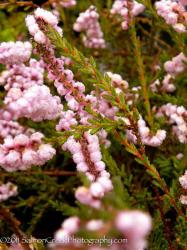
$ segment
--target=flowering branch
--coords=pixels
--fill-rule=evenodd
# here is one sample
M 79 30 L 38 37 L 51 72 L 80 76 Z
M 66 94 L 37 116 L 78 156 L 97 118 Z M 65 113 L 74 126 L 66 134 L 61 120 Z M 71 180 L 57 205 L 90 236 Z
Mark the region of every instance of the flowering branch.
M 161 0 L 155 2 L 155 9 L 151 1 L 137 0 L 118 0 L 97 4 L 89 7 L 80 0 L 75 11 L 70 9 L 77 19 L 65 14 L 65 9 L 76 5 L 76 0 L 49 0 L 39 6 L 46 6 L 51 12 L 42 8 L 38 8 L 28 15 L 25 20 L 32 42 L 4 42 L 0 44 L 0 62 L 3 66 L 0 82 L 2 104 L 0 111 L 0 165 L 3 169 L 0 187 L 0 201 L 3 202 L 16 195 L 19 188 L 31 191 L 28 195 L 21 191 L 19 198 L 6 203 L 9 208 L 19 209 L 25 207 L 32 210 L 30 226 L 26 229 L 29 236 L 36 228 L 50 206 L 64 215 L 73 215 L 64 221 L 60 229 L 54 233 L 55 242 L 51 247 L 58 248 L 77 249 L 75 243 L 64 245 L 60 243 L 66 238 L 83 234 L 102 236 L 105 233 L 113 239 L 120 236 L 127 238 L 127 242 L 115 246 L 116 249 L 147 249 L 147 237 L 152 227 L 151 216 L 139 210 L 128 210 L 131 206 L 149 210 L 158 220 L 158 225 L 150 238 L 154 249 L 155 235 L 163 238 L 159 242 L 163 242 L 172 250 L 176 249 L 171 237 L 179 239 L 179 248 L 184 246 L 182 232 L 187 220 L 181 205 L 187 204 L 187 172 L 179 178 L 185 167 L 185 146 L 179 146 L 187 143 L 187 111 L 184 106 L 186 94 L 182 93 L 182 99 L 165 93 L 182 92 L 186 85 L 185 71 L 187 58 L 184 47 L 184 35 L 181 40 L 176 32 L 186 33 L 186 13 L 183 1 Z M 0 216 L 7 221 L 20 240 L 24 235 L 19 228 L 19 224 L 11 213 L 2 206 Z M 172 219 L 173 213 L 181 222 L 174 226 L 179 232 L 168 233 L 170 229 L 164 217 Z M 92 52 L 98 63 L 91 57 L 86 57 L 69 42 L 74 35 L 74 43 L 82 37 L 83 44 L 77 45 L 88 55 Z M 6 5 L 9 12 L 19 6 L 25 6 L 21 0 L 17 2 L 13 0 L 10 7 Z M 69 202 L 74 188 L 76 188 L 74 195 L 77 201 L 70 203 L 77 207 L 67 206 L 66 195 Z M 59 25 L 61 17 L 68 22 L 63 22 L 64 32 Z M 7 179 L 16 180 L 20 187 L 17 187 Z M 132 167 L 137 163 L 143 165 L 143 169 Z M 179 199 L 177 182 L 181 184 L 180 198 Z M 30 2 L 25 2 L 27 6 L 23 11 L 29 10 Z M 111 27 L 117 29 L 110 37 Z M 79 244 L 79 249 L 85 249 L 85 245 Z M 76 167 L 77 172 L 71 171 L 72 167 Z M 70 164 L 70 171 L 62 170 L 67 168 Z M 44 170 L 36 169 L 44 165 Z M 28 246 L 23 246 L 24 250 L 29 250 Z M 127 40 L 130 33 L 131 43 Z M 70 24 L 72 32 L 66 26 Z M 177 86 L 180 80 L 181 89 Z M 116 53 L 120 57 L 113 58 Z M 152 78 L 150 86 L 147 82 Z M 63 39 L 63 33 L 68 37 Z M 124 45 L 120 40 L 122 35 Z M 146 171 L 148 175 L 141 175 Z M 79 6 L 81 11 L 78 17 Z M 177 144 L 173 139 L 178 139 Z M 133 46 L 133 58 L 131 51 Z M 68 154 L 62 152 L 67 150 Z M 156 213 L 152 212 L 156 208 Z M 131 66 L 135 63 L 136 67 Z

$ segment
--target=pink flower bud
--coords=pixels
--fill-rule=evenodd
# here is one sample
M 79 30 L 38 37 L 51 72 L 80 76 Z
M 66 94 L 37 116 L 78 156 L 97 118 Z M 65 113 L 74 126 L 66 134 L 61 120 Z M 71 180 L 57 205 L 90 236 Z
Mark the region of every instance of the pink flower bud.
M 102 228 L 104 224 L 102 220 L 93 220 L 89 221 L 86 225 L 86 229 L 90 231 L 98 231 Z
M 78 217 L 74 216 L 75 217 L 71 217 L 65 220 L 62 224 L 63 229 L 67 231 L 69 234 L 73 234 L 77 232 L 79 228 L 80 220 Z
M 92 183 L 90 187 L 90 191 L 93 196 L 98 198 L 102 198 L 104 195 L 104 191 L 103 187 L 100 183 L 96 182 Z

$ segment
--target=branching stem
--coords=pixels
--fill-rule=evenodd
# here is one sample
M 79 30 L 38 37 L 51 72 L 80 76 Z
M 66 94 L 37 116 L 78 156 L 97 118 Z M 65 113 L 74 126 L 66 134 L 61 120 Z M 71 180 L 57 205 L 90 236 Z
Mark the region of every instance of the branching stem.
M 186 217 L 181 209 L 177 204 L 173 197 L 171 195 L 165 182 L 161 177 L 159 173 L 155 167 L 148 161 L 146 156 L 141 153 L 135 146 L 132 146 L 132 144 L 128 142 L 128 140 L 121 137 L 119 133 L 116 131 L 114 131 L 115 136 L 121 144 L 125 146 L 125 148 L 140 160 L 144 166 L 150 173 L 155 179 L 158 183 L 163 192 L 167 195 L 170 201 L 170 203 L 175 209 L 179 215 L 184 217 L 187 222 L 187 217 Z

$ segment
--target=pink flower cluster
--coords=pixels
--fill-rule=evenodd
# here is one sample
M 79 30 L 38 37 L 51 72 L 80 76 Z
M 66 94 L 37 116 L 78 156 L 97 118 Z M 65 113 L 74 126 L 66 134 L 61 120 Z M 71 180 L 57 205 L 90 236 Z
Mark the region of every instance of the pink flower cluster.
M 56 130 L 59 131 L 66 130 L 70 130 L 71 126 L 73 125 L 77 125 L 78 123 L 76 119 L 75 118 L 75 114 L 72 110 L 69 110 L 61 112 L 59 123 L 56 126 Z
M 161 145 L 165 139 L 166 137 L 166 132 L 167 131 L 158 129 L 155 135 L 152 135 L 150 129 L 146 126 L 146 122 L 144 121 L 142 117 L 138 120 L 138 128 L 141 140 L 144 145 L 152 146 L 153 147 L 157 147 Z M 134 143 L 138 142 L 137 141 L 137 137 L 133 134 L 131 130 L 126 130 L 126 134 L 128 139 Z
M 184 175 L 179 178 L 179 181 L 181 185 L 184 190 L 187 190 L 187 170 L 186 170 Z M 182 204 L 187 205 L 187 195 L 181 195 L 180 200 Z
M 55 245 L 71 245 L 76 247 L 76 245 L 80 247 L 80 245 L 81 243 L 71 240 L 75 233 L 76 234 L 80 229 L 80 228 L 84 226 L 85 229 L 89 231 L 97 231 L 101 230 L 101 228 L 105 226 L 104 222 L 101 220 L 94 220 L 94 219 L 87 222 L 85 222 L 81 221 L 79 217 L 75 216 L 65 219 L 61 226 L 61 227 L 55 234 L 55 238 L 54 236 L 55 241 Z
M 85 89 L 83 84 L 74 80 L 72 71 L 68 69 L 65 70 L 63 66 L 63 59 L 56 59 L 53 64 L 57 65 L 58 62 L 60 70 L 65 76 L 63 80 L 55 80 L 54 84 L 56 87 L 59 94 L 63 96 L 64 94 L 68 107 L 73 111 L 63 111 L 61 114 L 61 119 L 56 127 L 57 131 L 70 129 L 71 125 L 75 125 L 79 123 L 84 124 L 89 124 L 88 119 L 93 117 L 84 110 L 84 103 L 90 103 L 93 110 L 100 113 L 104 116 L 114 120 L 119 118 L 116 115 L 118 108 L 114 106 L 108 101 L 104 97 L 107 93 L 101 90 L 99 94 L 96 98 L 96 94 L 93 90 L 90 94 L 84 95 Z M 133 87 L 131 91 L 128 88 L 128 82 L 122 79 L 122 77 L 118 74 L 114 74 L 110 72 L 107 72 L 107 75 L 111 78 L 112 82 L 110 83 L 115 87 L 116 93 L 126 92 L 127 102 L 130 106 L 136 101 L 139 96 L 138 92 L 140 87 Z M 78 101 L 74 95 L 72 90 L 65 88 L 63 84 L 66 80 L 68 82 L 76 89 L 78 89 L 79 94 L 83 100 L 82 102 Z M 99 134 L 100 139 L 102 136 L 104 144 L 109 145 L 110 142 L 106 139 L 106 131 Z M 50 79 L 54 80 L 55 76 L 49 69 L 50 73 L 49 75 Z
M 96 219 L 98 220 L 93 219 L 89 221 L 85 224 L 85 228 L 89 231 L 97 231 L 101 230 L 104 226 L 104 222 L 102 220 Z
M 150 232 L 152 227 L 151 217 L 149 215 L 137 210 L 132 210 L 130 211 L 123 211 L 117 214 L 115 221 L 116 228 L 124 235 L 127 240 L 127 244 L 125 248 L 123 249 L 132 250 L 144 250 L 147 246 L 146 238 Z
M 185 62 L 187 62 L 187 57 L 182 53 L 180 53 L 180 54 L 172 58 L 173 59 L 164 63 L 164 68 L 167 73 L 161 83 L 159 79 L 158 79 L 151 84 L 150 87 L 153 92 L 167 92 L 171 93 L 171 92 L 175 91 L 176 88 L 174 84 L 174 81 L 177 75 L 184 72 L 186 68 Z
M 105 249 L 114 250 L 119 250 L 123 249 L 130 250 L 143 250 L 147 247 L 147 243 L 146 238 L 151 231 L 152 225 L 151 217 L 147 214 L 138 210 L 134 210 L 130 211 L 121 211 L 117 213 L 113 221 L 108 222 L 113 225 L 110 227 L 117 230 L 119 234 L 121 234 L 125 240 L 123 242 L 109 245 L 108 244 L 106 248 L 96 243 L 87 249 L 91 250 L 107 250 Z M 55 234 L 55 245 L 64 245 L 74 247 L 76 248 L 76 246 L 80 248 L 82 243 L 77 240 L 72 240 L 72 236 L 77 233 L 80 229 L 84 228 L 84 230 L 89 231 L 100 233 L 102 230 L 107 233 L 108 229 L 108 224 L 103 221 L 98 219 L 96 221 L 95 219 L 88 221 L 81 221 L 79 217 L 74 216 L 67 219 L 63 222 L 61 227 Z
M 61 112 L 61 118 L 58 125 L 56 127 L 57 130 L 69 130 L 72 125 L 78 124 L 78 120 L 82 124 L 86 124 L 88 123 L 87 119 L 91 117 L 84 109 L 86 103 L 91 103 L 91 99 L 95 101 L 95 97 L 92 95 L 84 95 L 85 87 L 83 84 L 74 80 L 74 76 L 71 70 L 63 68 L 65 63 L 64 58 L 55 58 L 54 51 L 50 45 L 45 46 L 48 52 L 44 58 L 44 60 L 48 58 L 49 64 L 46 63 L 45 66 L 49 73 L 48 77 L 53 80 L 59 94 L 66 97 L 65 99 L 70 110 L 65 111 Z M 96 179 L 98 180 L 91 184 L 89 192 L 90 192 L 89 199 L 92 203 L 88 202 L 87 204 L 97 207 L 101 204 L 99 199 L 104 195 L 104 193 L 112 189 L 112 184 L 109 178 L 109 174 L 104 170 L 105 164 L 101 160 L 101 155 L 99 145 L 99 141 L 97 136 L 92 136 L 88 133 L 85 133 L 84 140 L 83 142 L 75 141 L 71 136 L 63 146 L 63 150 L 69 150 L 73 155 L 73 159 L 77 165 L 77 170 L 85 173 L 92 183 Z M 109 144 L 106 139 L 106 133 L 102 132 L 100 136 L 101 136 L 104 143 Z M 78 190 L 76 194 L 79 194 Z M 95 140 L 95 143 L 92 142 Z
M 172 60 L 165 62 L 164 67 L 164 68 L 166 71 L 168 73 L 174 77 L 175 77 L 179 74 L 183 72 L 187 69 L 187 67 L 185 63 L 187 63 L 187 58 L 182 52 L 176 56 L 172 58 Z
M 74 76 L 71 70 L 63 68 L 65 63 L 64 58 L 56 58 L 53 48 L 49 45 L 43 45 L 48 52 L 44 57 L 44 61 L 46 62 L 46 58 L 48 63 L 45 63 L 45 67 L 49 73 L 48 77 L 53 80 L 59 94 L 66 97 L 65 99 L 70 110 L 65 111 L 61 112 L 61 118 L 58 125 L 56 127 L 57 130 L 69 130 L 72 125 L 78 124 L 78 120 L 82 124 L 88 124 L 87 120 L 91 116 L 84 110 L 85 104 L 92 101 L 89 100 L 96 98 L 92 95 L 84 95 L 85 87 L 83 84 L 74 80 Z M 77 170 L 85 173 L 89 179 L 92 183 L 88 191 L 90 192 L 88 205 L 97 207 L 101 204 L 99 198 L 103 197 L 104 193 L 112 189 L 112 184 L 109 178 L 109 174 L 104 170 L 105 164 L 101 160 L 101 155 L 99 145 L 99 141 L 97 136 L 92 136 L 88 133 L 86 133 L 82 142 L 75 141 L 73 137 L 70 137 L 64 145 L 63 148 L 64 150 L 68 150 L 72 153 L 74 162 L 77 164 Z M 102 133 L 102 137 L 107 144 L 106 134 Z M 77 197 L 79 193 L 78 190 L 76 193 Z M 82 202 L 86 203 L 85 202 L 82 198 Z M 95 139 L 95 143 L 93 142 Z
M 4 101 L 5 105 L 7 105 L 8 110 L 13 113 L 15 118 L 19 118 L 24 117 L 32 119 L 34 121 L 51 120 L 55 119 L 59 116 L 61 111 L 63 108 L 63 106 L 59 97 L 57 96 L 52 96 L 48 87 L 44 85 L 34 85 L 26 90 L 22 91 L 18 88 L 14 88 L 10 89 Z
M 68 242 L 73 234 L 77 233 L 78 229 L 79 231 L 81 221 L 80 220 L 77 216 L 72 216 L 74 217 L 70 217 L 67 219 L 65 219 L 61 226 L 61 227 L 55 234 L 55 244 L 60 245 L 64 244 L 64 245 L 69 243 L 69 244 L 74 242 Z
M 115 0 L 115 1 L 112 7 L 111 12 L 112 15 L 117 14 L 121 16 L 122 20 L 122 21 L 121 25 L 123 30 L 127 30 L 129 27 L 129 23 L 131 18 L 136 16 L 143 12 L 145 10 L 145 6 L 143 4 L 136 2 L 138 1 L 132 0 L 134 1 L 122 0 Z
M 61 112 L 61 119 L 56 127 L 57 130 L 64 130 L 70 129 L 70 125 L 75 125 L 79 122 L 82 124 L 88 124 L 88 120 L 92 116 L 84 110 L 85 105 L 90 103 L 93 109 L 98 112 L 105 116 L 110 117 L 114 117 L 115 112 L 118 110 L 116 107 L 114 107 L 101 96 L 104 92 L 100 94 L 100 97 L 96 98 L 94 91 L 89 94 L 85 95 L 85 87 L 83 83 L 74 80 L 74 76 L 72 71 L 64 68 L 66 59 L 62 58 L 56 58 L 53 51 L 50 47 L 49 53 L 45 56 L 49 58 L 50 65 L 46 64 L 46 68 L 49 73 L 48 74 L 49 79 L 54 81 L 54 84 L 58 91 L 59 95 L 64 96 L 67 102 L 67 106 L 71 109 L 71 112 L 67 111 Z
M 51 2 L 52 9 L 52 13 L 59 19 L 60 19 L 60 12 L 61 8 L 70 8 L 76 5 L 77 4 L 76 0 L 61 0 L 57 1 Z
M 50 46 L 48 53 L 49 52 L 46 56 L 48 56 L 50 64 L 45 64 L 45 66 L 48 72 L 48 78 L 53 81 L 58 93 L 60 96 L 64 96 L 67 103 L 67 105 L 70 109 L 74 111 L 78 111 L 80 116 L 81 111 L 85 114 L 83 111 L 84 104 L 79 102 L 80 97 L 82 101 L 86 101 L 85 94 L 84 96 L 85 87 L 83 83 L 74 80 L 74 75 L 72 71 L 64 68 L 65 64 L 69 63 L 66 58 L 60 57 L 62 58 L 56 58 L 54 54 L 54 52 Z M 64 116 L 66 120 L 68 123 L 68 119 L 71 119 L 69 115 L 70 113 L 68 115 L 64 114 L 67 112 L 62 112 L 61 115 L 63 121 Z M 57 125 L 57 126 L 58 131 L 61 127 Z M 61 120 L 60 123 L 62 126 L 62 122 Z M 76 94 L 73 92 L 76 91 Z
M 122 89 L 128 89 L 129 85 L 127 81 L 122 79 L 121 75 L 115 73 L 109 72 L 105 73 L 109 76 L 112 81 L 112 85 L 115 87 Z
M 173 133 L 177 136 L 178 140 L 182 143 L 187 143 L 187 111 L 183 106 L 179 106 L 169 103 L 160 107 L 157 113 L 157 116 L 160 117 L 165 116 L 169 118 L 169 123 L 173 125 Z
M 65 98 L 67 102 L 68 107 L 72 110 L 75 111 L 81 110 L 84 105 L 81 105 L 81 103 L 77 101 L 75 96 L 71 90 L 68 90 L 68 93 L 65 94 Z M 68 81 L 70 81 L 75 89 L 79 91 L 79 95 L 83 98 L 84 98 L 83 92 L 85 91 L 85 87 L 81 82 L 77 82 L 73 80 L 73 75 L 71 71 L 69 70 L 65 70 L 65 73 L 67 77 Z M 57 87 L 58 93 L 60 88 L 64 88 L 63 87 L 61 83 L 58 87 L 59 82 L 55 81 L 55 86 Z M 71 73 L 72 75 L 70 78 Z
M 8 91 L 5 97 L 4 102 L 6 109 L 11 115 L 13 119 L 17 119 L 23 117 L 31 118 L 34 121 L 40 121 L 44 119 L 52 120 L 57 118 L 63 108 L 59 97 L 51 95 L 50 90 L 47 86 L 43 85 L 44 77 L 44 65 L 42 61 L 37 61 L 34 59 L 30 59 L 28 65 L 21 63 L 23 55 L 18 53 L 16 53 L 18 64 L 15 63 L 7 66 L 7 70 L 3 72 L 0 78 L 0 84 Z M 21 53 L 25 54 L 23 50 L 26 46 L 22 45 Z M 27 60 L 29 59 L 27 54 L 27 44 L 25 52 L 27 56 Z M 13 48 L 17 48 L 17 45 L 14 46 L 12 45 Z M 17 57 L 20 56 L 20 59 Z
M 22 64 L 12 64 L 11 66 L 7 66 L 7 70 L 3 71 L 0 77 L 0 84 L 5 86 L 4 87 L 6 91 L 8 91 L 12 88 L 16 88 L 21 90 L 19 91 L 21 91 L 25 90 L 34 85 L 41 85 L 43 84 L 43 80 L 44 70 L 42 61 L 38 61 L 34 59 L 30 59 L 28 65 Z
M 59 3 L 62 7 L 67 8 L 69 8 L 76 5 L 76 0 L 60 0 Z
M 18 122 L 14 121 L 10 121 L 2 120 L 0 118 L 0 138 L 5 138 L 9 136 L 13 137 L 24 132 L 24 127 L 21 126 Z
M 107 130 L 101 129 L 97 134 L 101 143 L 101 144 L 105 146 L 105 148 L 109 148 L 111 144 L 110 140 L 108 138 L 107 140 L 108 133 L 105 131 Z
M 45 35 L 41 30 L 39 26 L 37 21 L 42 20 L 46 23 L 51 25 L 54 28 L 62 35 L 62 30 L 61 28 L 57 26 L 58 22 L 58 18 L 50 12 L 45 10 L 41 8 L 37 8 L 34 12 L 34 15 L 28 15 L 26 18 L 26 24 L 28 29 L 30 33 L 34 38 L 35 41 L 40 44 L 44 44 L 49 41 L 47 37 Z
M 85 32 L 85 36 L 83 36 L 83 42 L 85 46 L 85 47 L 92 48 L 105 48 L 106 46 L 105 41 L 103 37 L 103 33 L 101 29 L 100 25 L 98 21 L 99 17 L 99 15 L 97 12 L 96 7 L 92 6 L 91 6 L 84 12 L 80 13 L 80 14 L 75 23 L 73 27 L 74 30 L 78 32 Z
M 7 65 L 18 64 L 25 62 L 29 60 L 32 52 L 32 45 L 28 42 L 22 42 L 18 41 L 16 42 L 4 42 L 0 44 L 0 63 L 3 64 Z
M 82 124 L 88 124 L 88 119 L 92 117 L 84 110 L 85 105 L 92 102 L 92 108 L 102 114 L 108 117 L 114 117 L 114 115 L 117 110 L 118 109 L 114 107 L 108 102 L 102 98 L 102 93 L 100 99 L 96 98 L 94 92 L 91 92 L 91 94 L 84 95 L 85 90 L 85 86 L 81 83 L 74 80 L 74 76 L 72 71 L 64 68 L 66 61 L 64 58 L 56 58 L 55 56 L 54 49 L 49 44 L 41 46 L 45 47 L 46 53 L 43 57 L 43 59 L 45 62 L 45 67 L 48 72 L 48 76 L 50 80 L 54 81 L 54 84 L 58 91 L 59 95 L 64 96 L 68 106 L 72 111 L 76 112 L 75 114 L 71 112 L 61 112 L 61 116 L 62 118 L 57 126 L 57 130 L 69 129 L 71 125 L 75 125 L 78 121 Z M 118 74 L 118 85 L 123 86 L 124 84 L 127 85 L 128 83 L 122 80 Z
M 158 79 L 151 84 L 150 87 L 153 92 L 166 92 L 171 93 L 175 91 L 176 89 L 175 84 L 174 86 L 173 82 L 175 78 L 171 75 L 170 74 L 166 74 L 163 79 L 162 82 Z
M 104 116 L 109 118 L 111 119 L 115 119 L 116 112 L 118 111 L 118 108 L 114 106 L 112 106 L 110 102 L 106 100 L 103 96 L 108 93 L 104 92 L 106 91 L 100 91 L 100 93 L 96 98 L 96 94 L 93 90 L 91 93 L 91 94 L 86 96 L 86 100 L 88 100 L 92 105 L 93 111 L 94 109 L 97 113 L 98 112 Z M 90 118 L 89 116 L 88 118 Z
M 155 3 L 155 5 L 158 15 L 162 17 L 166 22 L 168 24 L 172 26 L 177 32 L 182 33 L 187 31 L 186 28 L 186 20 L 185 13 L 186 13 L 185 9 L 182 4 L 177 2 L 178 1 L 166 0 L 160 0 Z
M 70 137 L 63 146 L 63 150 L 69 150 L 73 156 L 73 160 L 77 165 L 77 170 L 86 174 L 91 183 L 89 188 L 85 187 L 79 187 L 76 192 L 75 196 L 81 203 L 89 205 L 95 207 L 100 207 L 101 204 L 99 199 L 103 197 L 105 193 L 111 191 L 113 187 L 112 188 L 112 183 L 110 179 L 109 180 L 110 175 L 105 169 L 105 164 L 102 160 L 102 156 L 100 150 L 99 144 L 99 140 L 97 135 L 92 135 L 88 132 L 84 133 L 84 138 L 81 142 L 76 142 L 74 138 Z
M 12 118 L 13 120 L 12 114 L 8 112 L 8 111 L 4 109 L 0 109 L 0 139 L 3 139 L 7 137 L 13 137 L 15 136 L 23 133 L 28 135 L 35 131 L 34 130 L 26 127 L 21 126 L 17 121 L 13 121 Z
M 0 184 L 0 202 L 4 201 L 8 199 L 13 196 L 16 196 L 17 194 L 17 186 L 16 186 L 10 182 L 9 182 L 5 184 Z
M 117 94 L 120 94 L 121 92 L 125 93 L 126 101 L 129 106 L 130 106 L 136 102 L 138 100 L 139 96 L 139 92 L 141 88 L 140 86 L 136 86 L 131 88 L 130 90 L 129 85 L 129 83 L 121 77 L 121 75 L 115 73 L 109 72 L 105 73 L 110 77 L 111 81 L 113 87 L 115 87 L 115 90 Z M 116 107 L 111 107 L 111 110 L 112 108 L 114 112 L 112 113 L 116 113 L 118 111 Z M 104 100 L 107 105 L 109 105 L 110 104 L 105 101 L 107 100 Z M 102 109 L 109 110 L 109 108 L 106 109 L 105 107 Z M 102 96 L 102 94 L 106 94 L 104 92 L 99 96 Z M 101 109 L 103 106 L 103 104 L 100 105 L 102 106 Z M 110 116 L 109 116 L 110 118 L 112 117 Z M 116 118 L 117 117 L 113 118 L 116 119 Z M 114 117 L 114 114 L 113 115 Z
M 73 247 L 74 246 L 80 247 L 81 245 L 82 244 L 78 242 L 78 240 L 77 238 L 77 242 L 72 240 L 71 240 L 75 233 L 76 234 L 80 229 L 80 228 L 84 226 L 85 229 L 89 231 L 97 231 L 101 230 L 101 228 L 105 226 L 103 221 L 101 220 L 91 220 L 87 222 L 84 222 L 80 220 L 81 219 L 76 216 L 74 216 L 67 219 L 65 219 L 61 226 L 61 227 L 55 234 L 55 238 L 54 236 L 55 242 L 54 246 L 55 245 L 68 245 Z
M 98 112 L 104 116 L 113 120 L 117 120 L 120 118 L 115 115 L 119 111 L 118 107 L 112 105 L 110 101 L 108 101 L 103 97 L 108 94 L 107 93 L 107 92 L 100 90 L 99 96 L 98 94 L 96 98 L 96 93 L 92 90 L 91 94 L 86 96 L 86 100 L 88 100 L 92 105 L 93 111 L 94 109 L 97 113 Z M 138 99 L 139 95 L 138 91 L 140 87 L 134 87 L 131 89 L 128 88 L 129 86 L 128 82 L 121 77 L 121 75 L 115 73 L 109 72 L 105 73 L 108 75 L 111 80 L 111 83 L 113 87 L 114 87 L 117 94 L 120 94 L 121 92 L 125 93 L 126 97 L 126 102 L 127 100 L 128 105 L 132 105 Z
M 184 154 L 182 153 L 178 153 L 176 156 L 177 159 L 180 160 L 184 157 Z
M 14 138 L 8 137 L 4 139 L 4 143 L 0 145 L 0 166 L 4 169 L 9 172 L 11 172 L 19 170 L 24 170 L 28 169 L 33 165 L 43 165 L 48 161 L 54 156 L 56 152 L 54 148 L 53 149 L 51 145 L 42 143 L 43 134 L 37 132 L 29 136 L 22 134 L 15 136 Z

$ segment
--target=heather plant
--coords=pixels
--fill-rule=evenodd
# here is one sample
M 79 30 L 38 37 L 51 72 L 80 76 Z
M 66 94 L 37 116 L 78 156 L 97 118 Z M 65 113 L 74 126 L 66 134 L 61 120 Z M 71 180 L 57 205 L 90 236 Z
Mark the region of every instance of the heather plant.
M 156 1 L 146 0 L 87 0 L 76 0 L 22 1 L 10 0 L 0 2 L 0 90 L 0 249 L 21 250 L 41 249 L 64 250 L 133 250 L 156 249 L 185 250 L 187 245 L 187 215 L 186 211 L 187 199 L 187 91 L 187 21 L 186 0 L 160 0 Z

